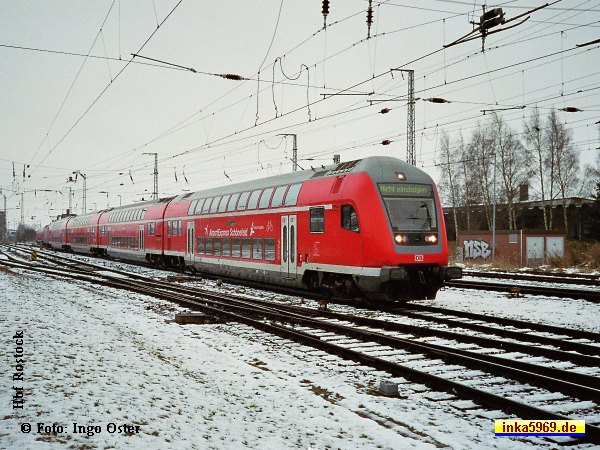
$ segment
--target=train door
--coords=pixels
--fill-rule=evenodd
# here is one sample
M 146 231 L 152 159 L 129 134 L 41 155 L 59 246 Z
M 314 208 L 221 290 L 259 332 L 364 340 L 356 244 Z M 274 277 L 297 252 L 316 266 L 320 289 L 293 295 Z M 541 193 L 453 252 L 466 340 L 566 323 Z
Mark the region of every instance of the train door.
M 192 264 L 194 261 L 194 240 L 195 232 L 194 223 L 194 221 L 187 222 L 187 240 L 186 253 L 186 257 Z
M 281 217 L 281 274 L 283 278 L 296 278 L 297 270 L 297 215 L 285 215 Z
M 139 244 L 140 252 L 142 252 L 143 253 L 145 248 L 144 237 L 144 227 L 145 225 L 141 224 L 143 225 L 139 225 Z

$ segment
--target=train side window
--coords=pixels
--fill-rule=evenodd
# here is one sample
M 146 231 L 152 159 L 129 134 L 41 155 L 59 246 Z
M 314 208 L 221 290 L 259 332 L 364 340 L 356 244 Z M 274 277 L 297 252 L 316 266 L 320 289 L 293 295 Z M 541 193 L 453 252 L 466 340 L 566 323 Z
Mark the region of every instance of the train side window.
M 246 259 L 250 259 L 251 257 L 251 239 L 249 238 L 242 238 L 242 258 Z
M 300 189 L 302 186 L 301 182 L 290 186 L 286 196 L 285 199 L 284 206 L 294 206 L 297 204 L 297 200 L 299 195 Z
M 212 255 L 213 253 L 213 239 L 211 238 L 206 238 L 205 243 L 205 254 L 208 255 Z
M 206 199 L 199 199 L 194 210 L 194 215 L 199 215 L 201 212 Z
M 167 221 L 167 236 L 170 236 L 171 234 L 171 221 Z
M 209 211 L 210 213 L 214 213 L 217 212 L 219 206 L 220 200 L 221 202 L 222 197 L 215 197 L 213 201 Z
M 229 238 L 223 238 L 222 247 L 222 256 L 226 257 L 230 257 L 231 255 L 231 239 Z
M 253 238 L 252 241 L 252 259 L 258 260 L 262 259 L 263 255 L 262 240 L 262 238 Z
M 273 195 L 273 197 L 271 201 L 271 207 L 279 207 L 283 205 L 283 198 L 288 187 L 287 185 L 285 186 L 281 186 L 277 187 Z
M 191 202 L 189 207 L 188 210 L 188 215 L 193 215 L 197 204 L 199 201 L 200 200 L 196 200 Z
M 204 254 L 205 250 L 205 246 L 204 243 L 205 239 L 203 237 L 199 237 L 197 240 L 197 248 L 198 254 Z
M 202 214 L 204 214 L 208 213 L 209 210 L 213 201 L 213 198 L 207 198 L 203 206 L 202 210 Z
M 239 238 L 232 238 L 232 252 L 231 256 L 239 258 L 240 256 L 240 243 L 241 239 Z
M 248 191 L 241 193 L 236 209 L 239 211 L 244 210 L 246 209 L 246 205 L 250 192 Z
M 310 209 L 310 233 L 324 233 L 324 224 L 325 220 L 324 215 L 324 207 L 314 207 Z
M 262 195 L 260 199 L 259 208 L 263 209 L 269 207 L 270 200 L 273 192 L 274 188 L 268 188 L 264 190 Z
M 231 194 L 229 194 L 227 195 L 222 197 L 218 210 L 218 212 L 225 212 L 226 209 L 231 196 Z
M 214 241 L 214 252 L 213 252 L 215 256 L 221 256 L 221 239 L 219 238 L 215 238 Z
M 240 195 L 240 193 L 236 193 L 231 195 L 229 202 L 227 206 L 227 211 L 235 211 L 236 204 L 238 199 Z
M 275 239 L 273 238 L 265 238 L 264 241 L 264 259 L 268 261 L 274 261 L 275 259 L 276 254 L 275 249 Z
M 342 205 L 341 212 L 341 224 L 342 228 L 355 232 L 359 232 L 359 228 L 358 219 L 355 210 L 352 205 Z
M 256 209 L 257 207 L 260 194 L 262 192 L 259 188 L 259 190 L 254 190 L 250 196 L 248 203 L 247 209 L 250 210 Z
M 148 223 L 148 235 L 154 235 L 155 233 L 155 226 L 156 226 L 155 222 L 152 222 Z

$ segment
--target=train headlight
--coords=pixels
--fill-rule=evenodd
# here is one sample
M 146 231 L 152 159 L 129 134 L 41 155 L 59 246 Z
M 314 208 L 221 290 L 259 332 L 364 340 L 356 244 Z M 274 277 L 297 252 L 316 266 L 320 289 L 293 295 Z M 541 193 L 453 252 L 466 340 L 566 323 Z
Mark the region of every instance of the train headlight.
M 407 235 L 399 234 L 395 234 L 394 237 L 395 242 L 398 244 L 406 244 L 408 241 L 408 237 Z
M 436 234 L 429 234 L 425 235 L 425 241 L 429 244 L 435 244 L 438 242 L 438 238 Z

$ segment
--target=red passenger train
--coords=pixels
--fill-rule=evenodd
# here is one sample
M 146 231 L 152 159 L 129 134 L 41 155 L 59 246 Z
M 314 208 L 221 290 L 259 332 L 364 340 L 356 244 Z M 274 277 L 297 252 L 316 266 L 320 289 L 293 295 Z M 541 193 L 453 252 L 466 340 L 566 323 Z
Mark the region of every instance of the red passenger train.
M 460 268 L 448 267 L 448 249 L 441 203 L 433 180 L 421 170 L 400 160 L 387 157 L 369 157 L 364 159 L 202 191 L 61 219 L 50 224 L 41 235 L 44 242 L 53 247 L 129 260 L 147 260 L 162 266 L 170 266 L 217 275 L 304 288 L 328 294 L 362 295 L 373 300 L 407 300 L 433 298 L 446 280 L 461 277 Z

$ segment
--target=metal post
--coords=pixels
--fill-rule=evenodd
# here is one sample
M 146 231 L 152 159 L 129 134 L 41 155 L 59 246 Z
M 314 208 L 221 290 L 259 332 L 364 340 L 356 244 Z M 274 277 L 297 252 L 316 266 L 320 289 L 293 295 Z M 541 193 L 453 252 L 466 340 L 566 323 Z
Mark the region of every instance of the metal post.
M 492 227 L 492 264 L 496 263 L 495 262 L 496 237 L 496 155 L 494 151 L 493 157 L 494 155 L 493 186 L 493 204 Z
M 82 173 L 79 174 L 84 178 L 83 185 L 83 213 L 84 215 L 87 211 L 86 207 L 87 189 L 87 181 L 86 176 Z
M 414 89 L 414 70 L 405 70 L 408 74 L 408 93 L 407 126 L 407 161 L 409 164 L 416 165 L 415 146 L 415 112 Z
M 391 69 L 394 71 L 406 72 L 408 76 L 408 92 L 407 115 L 407 152 L 406 161 L 412 165 L 416 165 L 415 146 L 415 111 L 414 88 L 414 70 L 410 69 Z
M 24 193 L 21 193 L 21 219 L 20 224 L 24 224 Z
M 293 171 L 297 171 L 298 167 L 297 160 L 297 136 L 296 134 L 288 133 L 281 133 L 277 135 L 280 136 L 293 136 L 293 150 L 292 159 L 293 167 Z
M 153 155 L 154 157 L 154 170 L 153 175 L 154 179 L 153 194 L 153 198 L 154 200 L 158 200 L 158 154 L 156 153 L 151 153 L 147 152 L 149 153 L 143 153 L 143 155 Z
M 72 188 L 73 187 L 69 186 L 68 203 L 68 214 L 71 214 L 72 208 Z

